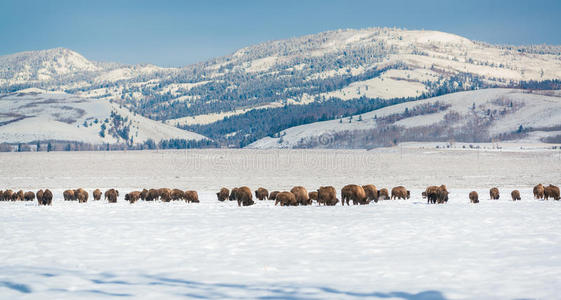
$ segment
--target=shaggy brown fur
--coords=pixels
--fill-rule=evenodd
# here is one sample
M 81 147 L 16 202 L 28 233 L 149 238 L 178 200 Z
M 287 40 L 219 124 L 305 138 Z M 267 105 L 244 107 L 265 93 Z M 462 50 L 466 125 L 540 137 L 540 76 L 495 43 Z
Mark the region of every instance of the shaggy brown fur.
M 521 200 L 520 192 L 518 190 L 514 190 L 511 192 L 511 196 L 513 201 L 520 200 Z
M 23 201 L 24 199 L 24 192 L 23 190 L 19 190 L 18 192 L 13 194 L 12 196 L 12 200 L 15 201 Z
M 80 188 L 76 190 L 74 190 L 74 194 L 75 198 L 80 202 L 78 203 L 86 203 L 88 199 L 89 195 L 88 194 L 84 189 Z
M 140 199 L 144 201 L 145 201 L 148 195 L 148 191 L 149 192 L 147 189 L 143 189 L 140 194 Z
M 549 186 L 545 187 L 544 188 L 544 196 L 546 200 L 549 200 L 550 197 L 554 199 L 555 200 L 560 200 L 560 191 L 559 187 L 555 186 L 550 184 Z
M 385 188 L 383 188 L 378 191 L 378 199 L 381 200 L 388 200 L 390 199 L 389 195 L 389 191 Z
M 170 202 L 171 200 L 171 189 L 167 188 L 160 188 L 159 190 L 160 200 L 164 202 Z
M 42 198 L 40 204 L 41 205 L 52 205 L 52 200 L 53 196 L 52 192 L 48 189 L 46 189 L 43 193 Z
M 317 203 L 318 199 L 318 192 L 316 191 L 312 191 L 308 193 L 308 196 L 311 202 L 313 202 L 315 200 Z
M 266 200 L 268 199 L 269 193 L 267 189 L 260 187 L 255 191 L 255 195 L 257 199 L 262 200 Z
M 29 191 L 24 193 L 24 200 L 27 201 L 33 201 L 35 198 L 35 194 L 33 192 Z
M 171 192 L 171 199 L 175 201 L 180 200 L 185 200 L 185 193 L 181 190 L 177 189 L 173 189 Z
M 533 188 L 534 199 L 543 199 L 544 197 L 544 187 L 541 183 L 537 185 Z
M 285 191 L 278 193 L 276 197 L 275 204 L 276 205 L 280 203 L 281 206 L 295 206 L 299 205 L 299 203 L 295 195 L 291 192 L 290 192 Z
M 107 190 L 104 194 L 105 199 L 110 203 L 116 203 L 118 198 L 118 191 L 112 188 L 112 189 Z
M 41 205 L 42 205 L 43 194 L 44 194 L 43 190 L 41 188 L 40 190 L 36 192 L 36 199 L 38 200 L 38 204 Z
M 346 201 L 346 203 L 348 206 L 351 199 L 354 205 L 360 204 L 362 205 L 366 204 L 369 204 L 370 201 L 367 199 L 366 194 L 363 188 L 360 186 L 354 184 L 351 184 L 344 186 L 341 191 L 342 202 L 341 200 L 342 205 L 344 205 Z
M 499 191 L 497 187 L 494 187 L 490 189 L 490 199 L 493 200 L 498 200 L 500 197 Z
M 391 195 L 391 199 L 403 199 L 403 200 L 411 198 L 410 197 L 410 191 L 408 191 L 405 187 L 401 186 L 397 186 L 397 187 L 392 188 Z
M 276 200 L 276 196 L 278 195 L 279 191 L 275 191 L 271 192 L 269 196 L 269 200 Z
M 470 204 L 471 203 L 479 203 L 478 197 L 478 193 L 475 191 L 473 191 L 469 193 Z
M 147 194 L 146 199 L 146 201 L 157 201 L 159 198 L 159 191 L 156 189 L 150 189 Z
M 445 185 L 442 185 L 438 187 L 436 186 L 429 186 L 425 191 L 427 198 L 427 203 L 440 203 L 438 204 L 446 203 L 448 200 L 448 193 L 447 189 Z
M 318 194 L 318 202 L 320 205 L 323 204 L 329 206 L 333 206 L 337 204 L 338 202 L 336 189 L 332 186 L 322 186 L 317 190 Z
M 192 190 L 189 190 L 185 191 L 185 201 L 189 203 L 199 203 L 199 200 L 197 191 Z
M 101 199 L 102 193 L 99 189 L 95 189 L 97 190 L 94 190 L 92 194 L 93 194 L 93 200 L 99 201 Z
M 366 194 L 368 201 L 372 201 L 372 200 L 377 203 L 378 201 L 378 193 L 377 189 L 374 185 L 370 184 L 366 184 L 368 185 L 363 185 L 362 187 L 364 190 Z
M 125 200 L 130 202 L 132 204 L 139 200 L 140 198 L 141 192 L 139 191 L 133 191 L 126 194 L 125 195 Z
M 63 199 L 66 201 L 72 201 L 76 200 L 76 196 L 75 195 L 74 190 L 65 190 L 63 193 Z
M 222 187 L 219 192 L 216 193 L 219 202 L 220 201 L 224 201 L 229 198 L 229 189 Z
M 229 199 L 230 201 L 234 201 L 237 200 L 237 196 L 238 188 L 233 188 L 230 194 Z
M 9 190 L 5 190 L 3 194 L 3 197 L 5 201 L 9 201 L 12 200 L 12 196 L 14 193 L 12 190 L 8 189 Z
M 237 189 L 235 197 L 238 203 L 238 206 L 249 206 L 254 204 L 255 203 L 252 198 L 252 194 L 250 189 L 246 186 L 244 186 Z
M 312 202 L 309 198 L 309 196 L 307 190 L 302 186 L 296 186 L 292 188 L 290 192 L 294 194 L 298 203 L 301 205 L 310 205 L 313 203 Z

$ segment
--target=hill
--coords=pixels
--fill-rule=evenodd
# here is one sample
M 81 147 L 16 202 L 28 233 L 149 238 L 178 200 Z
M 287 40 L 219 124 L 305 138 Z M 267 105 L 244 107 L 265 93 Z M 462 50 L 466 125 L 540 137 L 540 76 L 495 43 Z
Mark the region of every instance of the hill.
M 266 137 L 250 144 L 248 148 L 368 148 L 394 145 L 398 143 L 411 141 L 422 142 L 445 141 L 472 142 L 486 142 L 504 140 L 561 142 L 561 91 L 535 91 L 515 89 L 485 89 L 481 90 L 460 92 L 391 106 L 361 114 L 329 121 L 319 122 L 293 127 L 279 132 L 271 137 Z

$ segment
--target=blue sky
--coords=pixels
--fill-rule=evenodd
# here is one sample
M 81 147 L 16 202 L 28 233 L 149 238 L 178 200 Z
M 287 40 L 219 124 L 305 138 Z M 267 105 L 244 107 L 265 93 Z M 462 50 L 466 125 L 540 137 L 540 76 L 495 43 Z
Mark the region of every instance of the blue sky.
M 181 66 L 228 54 L 239 48 L 268 40 L 281 39 L 340 28 L 360 28 L 380 26 L 438 30 L 458 34 L 472 39 L 495 43 L 520 44 L 550 44 L 561 45 L 561 1 L 492 1 L 469 1 L 449 0 L 413 1 L 397 0 L 375 1 L 286 0 L 280 1 L 211 1 L 173 1 L 169 0 L 137 1 L 112 0 L 68 1 L 49 0 L 41 1 L 15 0 L 0 0 L 0 56 L 21 51 L 63 47 L 75 50 L 92 60 L 128 63 L 151 63 L 163 66 Z

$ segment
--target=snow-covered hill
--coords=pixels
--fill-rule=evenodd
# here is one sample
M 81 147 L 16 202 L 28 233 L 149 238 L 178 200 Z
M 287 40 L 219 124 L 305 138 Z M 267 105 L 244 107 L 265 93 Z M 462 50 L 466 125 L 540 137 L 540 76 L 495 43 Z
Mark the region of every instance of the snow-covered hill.
M 206 138 L 201 135 L 170 126 L 141 116 L 106 100 L 100 99 L 86 98 L 61 92 L 47 92 L 43 90 L 32 88 L 13 93 L 0 96 L 0 141 L 13 143 L 52 140 L 67 141 L 76 141 L 94 144 L 109 143 L 121 143 L 136 144 L 151 139 L 157 142 L 163 139 L 170 139 L 174 138 L 190 140 L 199 140 Z
M 170 120 L 170 124 L 183 123 L 183 117 L 194 117 L 204 123 L 237 113 L 242 109 L 260 108 L 267 105 L 304 104 L 333 97 L 344 100 L 363 97 L 388 99 L 399 97 L 415 97 L 443 89 L 468 89 L 473 87 L 506 86 L 513 85 L 520 81 L 561 79 L 561 46 L 500 46 L 477 42 L 452 34 L 435 31 L 409 30 L 390 28 L 367 28 L 330 31 L 290 39 L 267 42 L 241 49 L 230 55 L 182 68 L 162 68 L 150 65 L 134 66 L 91 62 L 75 52 L 65 49 L 57 49 L 26 52 L 0 57 L 0 90 L 11 91 L 32 87 L 124 102 L 139 113 L 152 118 Z
M 248 148 L 281 148 L 304 147 L 333 148 L 360 148 L 387 145 L 403 141 L 431 141 L 454 140 L 472 142 L 485 141 L 493 139 L 519 139 L 525 141 L 538 141 L 548 137 L 561 136 L 561 91 L 536 92 L 514 89 L 485 89 L 480 90 L 461 92 L 387 107 L 360 115 L 334 120 L 313 123 L 294 127 L 284 130 L 273 137 L 267 137 L 250 144 Z

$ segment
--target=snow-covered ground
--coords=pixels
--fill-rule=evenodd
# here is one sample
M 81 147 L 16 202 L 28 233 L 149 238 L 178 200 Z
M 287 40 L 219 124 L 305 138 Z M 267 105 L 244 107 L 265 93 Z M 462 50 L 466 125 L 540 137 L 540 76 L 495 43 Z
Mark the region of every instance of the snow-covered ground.
M 470 299 L 557 298 L 561 282 L 561 235 L 557 227 L 561 202 L 532 200 L 531 188 L 537 182 L 561 184 L 561 150 L 459 150 L 425 149 L 411 146 L 370 151 L 227 150 L 96 152 L 0 153 L 0 188 L 32 190 L 48 187 L 55 191 L 53 207 L 39 207 L 33 202 L 0 202 L 2 246 L 0 250 L 0 299 L 61 299 L 119 297 L 159 299 L 187 298 L 218 298 L 331 299 L 352 298 L 408 299 Z M 301 184 L 311 190 L 320 185 L 334 185 L 338 189 L 349 183 L 372 183 L 380 187 L 403 185 L 412 190 L 412 198 L 405 201 L 385 201 L 367 206 L 337 207 L 275 207 L 271 201 L 258 202 L 255 206 L 240 208 L 233 202 L 218 203 L 214 194 L 220 186 L 247 186 L 282 190 Z M 141 202 L 131 205 L 122 200 L 122 194 L 133 189 L 164 186 L 199 190 L 200 204 Z M 78 187 L 87 189 L 117 187 L 122 192 L 119 202 L 111 205 L 103 201 L 81 204 L 62 201 L 62 190 Z M 426 185 L 446 183 L 451 193 L 449 204 L 429 206 L 419 195 Z M 491 202 L 487 191 L 493 185 L 501 189 L 501 200 Z M 472 189 L 479 192 L 481 204 L 469 205 L 467 195 Z M 522 201 L 512 202 L 509 194 L 514 187 L 522 191 Z

